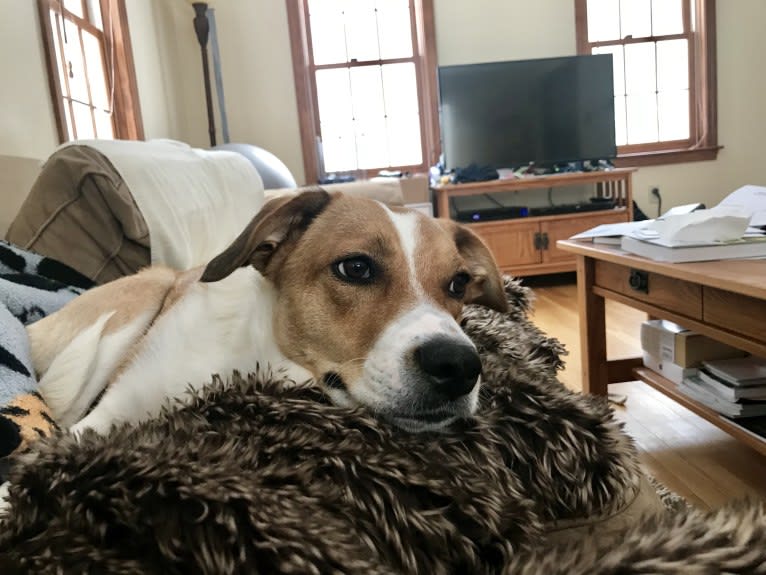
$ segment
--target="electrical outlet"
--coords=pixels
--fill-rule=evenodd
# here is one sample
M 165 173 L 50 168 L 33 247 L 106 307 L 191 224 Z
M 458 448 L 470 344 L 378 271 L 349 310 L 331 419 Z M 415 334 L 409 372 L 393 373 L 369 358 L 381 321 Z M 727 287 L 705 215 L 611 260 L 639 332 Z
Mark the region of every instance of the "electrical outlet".
M 649 204 L 659 204 L 661 198 L 660 197 L 659 188 L 653 185 L 649 187 L 647 200 Z

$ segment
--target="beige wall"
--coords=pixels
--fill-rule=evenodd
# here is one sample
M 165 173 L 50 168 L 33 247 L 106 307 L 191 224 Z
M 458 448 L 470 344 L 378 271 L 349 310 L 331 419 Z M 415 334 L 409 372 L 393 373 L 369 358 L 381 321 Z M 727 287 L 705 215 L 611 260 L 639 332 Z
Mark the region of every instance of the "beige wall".
M 128 0 L 126 3 L 140 100 L 146 138 L 173 138 L 196 146 L 205 147 L 209 144 L 205 106 L 200 49 L 193 28 L 194 11 L 186 0 Z
M 442 65 L 450 65 L 502 60 L 560 56 L 576 53 L 576 44 L 574 22 L 574 0 L 538 0 L 534 2 L 522 0 L 434 0 L 438 63 Z
M 0 55 L 0 155 L 24 156 L 38 158 L 46 157 L 57 143 L 57 136 L 51 103 L 43 52 L 39 32 L 37 2 L 33 0 L 0 0 Z
M 766 75 L 759 73 L 766 51 L 766 3 L 762 0 L 739 0 L 718 3 L 719 142 L 724 146 L 717 161 L 641 169 L 636 176 L 636 200 L 651 215 L 656 207 L 648 205 L 648 187 L 660 186 L 665 207 L 698 200 L 713 205 L 728 192 L 745 183 L 766 184 L 766 146 L 762 143 L 766 129 L 766 107 L 761 103 L 766 92 Z M 273 152 L 285 162 L 301 183 L 304 179 L 285 5 L 281 0 L 215 0 L 229 126 L 233 141 L 257 144 Z M 199 51 L 192 26 L 193 11 L 186 0 L 131 0 L 127 2 L 146 137 L 169 137 L 206 147 L 208 140 Z M 564 55 L 575 52 L 573 0 L 471 0 L 435 0 L 438 63 L 445 64 Z M 45 157 L 57 145 L 39 36 L 35 0 L 0 0 L 0 10 L 15 17 L 0 19 L 0 67 L 7 78 L 0 93 L 0 154 Z
M 216 22 L 218 27 L 226 105 L 231 141 L 258 145 L 273 153 L 285 163 L 299 182 L 304 182 L 304 174 L 286 9 L 285 0 L 216 0 L 215 5 Z

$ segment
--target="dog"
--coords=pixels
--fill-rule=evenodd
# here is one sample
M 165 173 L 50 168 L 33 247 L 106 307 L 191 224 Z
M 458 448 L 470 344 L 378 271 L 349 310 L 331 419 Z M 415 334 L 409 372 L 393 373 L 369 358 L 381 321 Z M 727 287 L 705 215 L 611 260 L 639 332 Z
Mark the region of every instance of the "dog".
M 464 304 L 475 303 L 505 312 L 507 306 L 502 279 L 490 250 L 473 232 L 455 222 L 353 196 L 317 190 L 269 201 L 230 246 L 204 266 L 182 272 L 154 266 L 88 291 L 53 314 L 28 326 L 31 354 L 42 395 L 59 424 L 77 435 L 88 428 L 104 435 L 114 423 L 139 421 L 157 414 L 168 400 L 181 399 L 190 387 L 196 389 L 211 381 L 212 374 L 249 373 L 268 366 L 296 382 L 315 380 L 336 405 L 364 407 L 404 429 L 416 432 L 442 429 L 457 419 L 469 417 L 477 407 L 482 363 L 475 347 L 457 323 Z

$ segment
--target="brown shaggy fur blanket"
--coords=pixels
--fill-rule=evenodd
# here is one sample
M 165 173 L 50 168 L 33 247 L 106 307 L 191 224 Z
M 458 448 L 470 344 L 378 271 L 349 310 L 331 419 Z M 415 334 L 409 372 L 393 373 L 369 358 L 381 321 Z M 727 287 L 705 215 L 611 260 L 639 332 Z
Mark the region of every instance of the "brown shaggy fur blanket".
M 79 442 L 62 435 L 40 442 L 12 472 L 9 515 L 0 524 L 0 573 L 301 573 L 509 574 L 514 573 L 766 573 L 766 509 L 755 504 L 706 516 L 693 512 L 650 518 L 625 535 L 623 544 L 606 550 L 596 539 L 571 547 L 546 547 L 545 525 L 556 519 L 583 517 L 619 508 L 639 474 L 633 447 L 603 401 L 570 393 L 555 380 L 563 349 L 528 322 L 529 292 L 510 280 L 506 287 L 513 309 L 505 315 L 474 307 L 466 311 L 463 327 L 480 348 L 484 362 L 484 384 L 479 415 L 441 434 L 408 434 L 362 412 L 333 406 L 311 385 L 285 386 L 280 376 L 261 373 L 225 382 L 216 379 L 208 388 L 151 422 L 117 428 L 106 438 L 86 433 Z

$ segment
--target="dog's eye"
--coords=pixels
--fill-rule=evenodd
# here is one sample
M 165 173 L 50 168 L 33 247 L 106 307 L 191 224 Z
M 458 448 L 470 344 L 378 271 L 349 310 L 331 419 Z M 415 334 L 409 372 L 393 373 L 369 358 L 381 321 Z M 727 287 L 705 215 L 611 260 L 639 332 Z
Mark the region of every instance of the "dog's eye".
M 368 283 L 372 281 L 374 276 L 372 263 L 368 258 L 360 256 L 355 256 L 337 262 L 333 265 L 333 269 L 336 275 L 342 280 L 353 283 Z
M 449 296 L 459 299 L 464 297 L 467 285 L 471 282 L 471 278 L 468 273 L 462 272 L 455 275 L 452 279 L 448 287 Z

